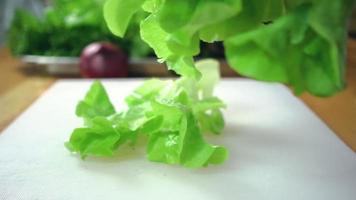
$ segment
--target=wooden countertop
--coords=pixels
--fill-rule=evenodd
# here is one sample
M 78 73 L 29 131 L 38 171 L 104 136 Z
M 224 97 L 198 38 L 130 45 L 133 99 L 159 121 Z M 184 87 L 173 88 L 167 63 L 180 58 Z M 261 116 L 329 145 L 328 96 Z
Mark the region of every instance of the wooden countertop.
M 0 48 L 0 95 L 0 131 L 5 128 L 50 86 L 54 83 L 57 78 L 41 73 L 36 73 L 32 71 L 28 71 L 24 68 L 20 67 L 22 65 L 20 61 L 12 57 L 6 48 Z M 347 81 L 348 85 L 347 89 L 332 97 L 326 98 L 320 98 L 312 96 L 308 94 L 304 94 L 300 97 L 326 124 L 351 148 L 356 152 L 356 40 L 349 38 L 348 45 L 347 68 Z M 223 75 L 233 75 L 229 69 L 223 68 Z M 155 69 L 157 71 L 150 73 L 157 73 L 163 75 Z

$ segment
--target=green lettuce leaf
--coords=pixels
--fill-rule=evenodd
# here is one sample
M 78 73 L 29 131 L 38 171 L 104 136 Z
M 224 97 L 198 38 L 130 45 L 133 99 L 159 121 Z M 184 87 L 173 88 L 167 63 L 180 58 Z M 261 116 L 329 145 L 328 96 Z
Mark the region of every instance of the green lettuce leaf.
M 224 122 L 221 109 L 225 108 L 225 104 L 219 99 L 213 95 L 213 88 L 220 78 L 218 62 L 211 60 L 203 60 L 196 63 L 202 77 L 199 81 L 192 77 L 184 77 L 174 81 L 168 80 L 151 79 L 146 81 L 132 92 L 125 100 L 128 108 L 120 112 L 115 111 L 101 82 L 95 81 L 85 97 L 77 106 L 77 115 L 85 119 L 84 127 L 75 129 L 66 145 L 71 152 L 79 153 L 83 159 L 87 156 L 113 156 L 120 147 L 125 144 L 134 146 L 139 137 L 146 137 L 148 141 L 146 151 L 148 160 L 164 163 L 181 165 L 190 168 L 196 168 L 206 166 L 210 164 L 221 164 L 228 158 L 228 152 L 224 147 L 208 144 L 203 137 L 203 132 L 210 132 L 216 134 L 220 134 L 224 126 Z
M 327 96 L 339 91 L 344 88 L 344 68 L 347 20 L 356 1 L 352 0 L 328 1 L 322 0 L 190 0 L 146 0 L 140 7 L 150 14 L 141 24 L 141 36 L 154 50 L 160 61 L 167 63 L 168 68 L 183 76 L 199 79 L 201 77 L 192 63 L 194 56 L 198 55 L 200 39 L 207 42 L 224 41 L 225 53 L 231 67 L 243 75 L 260 80 L 286 83 L 294 87 L 296 94 L 306 91 L 319 96 Z M 117 2 L 103 11 L 110 13 L 118 12 L 123 9 L 132 10 L 126 3 L 119 3 L 123 0 L 109 0 Z M 124 23 L 112 17 L 106 21 L 112 21 L 108 25 L 113 29 L 117 26 L 126 25 L 126 20 Z M 127 19 L 130 15 L 121 18 Z
M 199 1 L 197 0 L 182 0 L 178 1 L 174 0 L 166 0 L 164 4 L 162 6 L 157 13 L 158 22 L 162 28 L 163 29 L 168 32 L 173 32 L 178 29 L 187 24 L 192 17 L 194 13 L 194 11 Z M 174 8 L 176 9 L 171 9 Z
M 260 23 L 264 21 L 263 16 L 264 15 L 262 11 L 263 7 L 261 8 L 265 1 L 257 0 L 242 0 L 242 10 L 238 14 L 223 21 L 219 21 L 219 22 L 208 25 L 199 31 L 200 37 L 203 41 L 210 42 L 219 41 L 223 41 L 235 35 L 255 29 L 263 24 Z
M 172 115 L 167 117 L 170 120 L 162 122 L 166 124 L 165 129 L 151 133 L 149 143 L 147 147 L 148 159 L 152 161 L 169 163 L 170 164 L 180 164 L 186 167 L 193 168 L 201 167 L 210 164 L 219 164 L 225 161 L 228 156 L 227 150 L 223 147 L 211 145 L 204 141 L 200 132 L 201 131 L 195 117 L 192 112 L 173 104 L 168 105 L 160 104 L 157 108 L 162 112 L 166 112 L 166 115 Z M 172 109 L 176 111 L 172 113 Z
M 141 7 L 145 0 L 107 0 L 104 6 L 104 17 L 107 24 L 109 28 L 114 34 L 118 36 L 123 37 L 125 33 L 131 19 L 135 13 L 141 9 Z
M 176 45 L 188 46 L 194 41 L 193 39 L 196 33 L 201 29 L 209 25 L 216 23 L 222 22 L 227 19 L 234 16 L 240 12 L 242 8 L 241 1 L 237 0 L 207 0 L 203 1 L 199 1 L 191 6 L 195 8 L 190 15 L 189 20 L 186 20 L 186 23 L 181 28 L 177 29 L 173 32 L 171 30 L 167 31 L 173 34 L 169 38 L 168 43 L 177 43 Z M 182 14 L 174 17 L 168 18 L 163 18 L 167 24 L 171 23 L 175 24 L 177 22 L 173 19 L 180 19 Z M 189 5 L 191 1 L 189 0 L 183 0 Z M 160 23 L 163 28 L 162 22 Z
M 225 123 L 222 112 L 221 113 L 220 109 L 211 109 L 210 112 L 197 112 L 197 117 L 201 127 L 202 131 L 207 132 L 209 132 L 217 135 L 221 133 L 225 125 Z
M 210 59 L 207 59 L 196 62 L 196 66 L 202 75 L 200 80 L 198 81 L 191 78 L 182 78 L 176 82 L 188 93 L 188 94 L 193 105 L 193 111 L 198 120 L 199 125 L 203 132 L 209 132 L 215 134 L 220 134 L 223 129 L 225 124 L 221 110 L 227 106 L 218 98 L 213 96 L 214 88 L 220 79 L 220 75 L 219 64 L 217 61 Z
M 141 34 L 142 39 L 151 47 L 153 48 L 156 54 L 159 59 L 165 59 L 171 55 L 173 54 L 169 49 L 165 41 L 168 34 L 161 28 L 153 15 L 151 15 L 145 19 L 141 24 L 140 28 Z
M 339 11 L 348 11 L 347 7 L 352 1 L 343 0 L 330 2 L 324 1 L 318 1 L 318 3 L 300 6 L 287 14 L 279 18 L 269 25 L 255 30 L 240 34 L 229 39 L 224 42 L 226 49 L 226 55 L 231 66 L 241 74 L 261 80 L 268 81 L 279 81 L 293 86 L 297 94 L 306 91 L 319 96 L 327 96 L 344 89 L 344 62 L 345 52 L 343 47 L 345 43 L 346 33 L 345 23 L 349 12 L 344 13 Z M 329 16 L 326 21 L 325 15 Z
M 105 117 L 109 116 L 115 113 L 115 109 L 110 101 L 106 91 L 103 86 L 99 81 L 95 81 L 92 85 L 90 89 L 83 100 L 79 102 L 76 108 L 76 114 L 78 117 L 82 117 L 86 122 L 89 122 L 92 118 L 100 116 Z
M 142 9 L 147 12 L 152 13 L 157 11 L 163 3 L 166 0 L 146 0 L 142 6 Z
M 147 155 L 149 160 L 159 162 L 163 162 L 171 164 L 179 164 L 191 168 L 205 166 L 211 163 L 216 164 L 222 163 L 228 156 L 227 150 L 223 147 L 211 145 L 205 142 L 201 134 L 201 130 L 197 115 L 193 112 L 192 108 L 197 108 L 196 112 L 202 112 L 214 108 L 216 109 L 225 106 L 220 100 L 220 105 L 215 105 L 210 108 L 205 106 L 200 106 L 192 100 L 188 98 L 187 92 L 179 87 L 174 86 L 168 86 L 169 90 L 162 91 L 157 99 L 151 103 L 153 112 L 158 115 L 163 116 L 163 120 L 161 128 L 154 132 L 150 133 L 149 142 L 147 148 Z
M 163 61 L 167 61 L 168 67 L 171 70 L 173 70 L 179 74 L 186 76 L 191 77 L 199 78 L 200 76 L 199 72 L 195 69 L 192 55 L 198 54 L 199 50 L 199 43 L 194 44 L 188 47 L 176 46 L 176 50 L 180 51 L 183 54 L 176 55 L 168 45 L 165 41 L 168 38 L 169 34 L 162 29 L 159 25 L 155 17 L 151 15 L 147 18 L 141 23 L 141 37 L 147 44 L 153 48 L 158 58 Z
M 73 131 L 71 136 L 69 142 L 66 143 L 67 148 L 71 151 L 80 153 L 81 157 L 84 158 L 89 155 L 94 156 L 113 156 L 115 150 L 120 139 L 120 134 L 112 125 L 110 121 L 103 117 L 95 117 L 92 121 L 91 126 L 83 128 L 78 128 Z

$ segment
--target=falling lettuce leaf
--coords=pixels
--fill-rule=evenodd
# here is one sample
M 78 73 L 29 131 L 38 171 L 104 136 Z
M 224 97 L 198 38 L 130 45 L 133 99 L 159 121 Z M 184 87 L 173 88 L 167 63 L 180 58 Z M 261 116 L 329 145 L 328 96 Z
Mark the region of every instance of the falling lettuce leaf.
M 120 151 L 121 145 L 136 145 L 137 138 L 142 137 L 149 138 L 146 150 L 148 160 L 156 162 L 181 165 L 190 168 L 196 168 L 206 166 L 210 164 L 221 164 L 228 158 L 228 151 L 223 147 L 209 144 L 205 141 L 202 133 L 207 132 L 218 134 L 222 131 L 224 124 L 223 116 L 221 110 L 226 107 L 223 102 L 213 95 L 213 89 L 220 79 L 218 62 L 213 60 L 204 60 L 196 63 L 202 77 L 199 81 L 192 77 L 183 77 L 174 81 L 154 79 L 147 80 L 125 99 L 128 108 L 120 112 L 116 112 L 102 84 L 98 81 L 94 82 L 84 99 L 78 103 L 76 113 L 85 120 L 84 127 L 75 129 L 66 145 L 70 151 L 80 154 L 83 159 L 89 156 L 114 156 L 116 151 Z
M 124 30 L 131 18 L 133 13 L 140 9 L 148 12 L 148 17 L 141 21 L 140 31 L 142 39 L 153 48 L 160 61 L 167 63 L 168 68 L 183 76 L 199 79 L 200 75 L 193 64 L 193 57 L 199 54 L 199 40 L 207 42 L 224 41 L 225 55 L 231 67 L 242 75 L 261 80 L 285 83 L 294 87 L 295 93 L 299 94 L 305 91 L 318 96 L 330 96 L 344 88 L 345 52 L 347 22 L 356 0 L 339 0 L 335 1 L 321 0 L 171 0 L 152 0 L 138 1 L 108 0 L 104 12 L 109 26 L 113 33 L 119 36 L 123 35 Z

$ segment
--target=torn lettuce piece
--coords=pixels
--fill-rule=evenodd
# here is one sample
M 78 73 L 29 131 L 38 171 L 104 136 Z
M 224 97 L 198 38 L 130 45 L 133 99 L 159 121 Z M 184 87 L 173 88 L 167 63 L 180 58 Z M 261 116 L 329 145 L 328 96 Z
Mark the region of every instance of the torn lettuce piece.
M 171 81 L 164 81 L 157 79 L 152 79 L 145 81 L 142 85 L 137 88 L 128 96 L 125 99 L 126 104 L 130 107 L 148 102 L 154 99 L 161 90 Z
M 202 91 L 202 94 L 203 98 L 207 98 L 212 96 L 215 87 L 218 83 L 220 80 L 220 69 L 219 62 L 215 60 L 211 59 L 203 59 L 205 60 L 198 61 L 196 64 L 197 69 L 204 75 L 202 77 L 197 83 L 198 88 Z
M 95 117 L 101 116 L 106 117 L 111 115 L 115 113 L 115 109 L 110 101 L 106 91 L 103 86 L 99 81 L 95 81 L 87 93 L 84 99 L 79 102 L 76 108 L 76 114 L 78 117 L 82 117 L 84 119 L 85 123 L 90 123 L 90 120 Z
M 212 60 L 203 60 L 196 63 L 202 77 L 199 81 L 191 77 L 184 77 L 174 81 L 154 79 L 146 81 L 132 92 L 125 100 L 128 108 L 120 112 L 115 111 L 101 82 L 95 81 L 85 97 L 77 106 L 77 115 L 86 119 L 84 127 L 75 129 L 66 145 L 71 152 L 79 153 L 83 159 L 88 156 L 113 156 L 120 147 L 125 144 L 134 146 L 139 137 L 144 137 L 148 139 L 147 150 L 147 159 L 152 161 L 170 164 L 176 164 L 191 168 L 203 167 L 209 164 L 221 164 L 227 159 L 228 153 L 224 147 L 208 144 L 203 137 L 203 132 L 220 133 L 224 126 L 224 122 L 221 109 L 225 108 L 225 104 L 219 99 L 213 95 L 213 88 L 220 78 L 217 61 Z
M 88 156 L 88 155 L 93 156 L 113 156 L 114 152 L 118 146 L 119 140 L 120 142 L 121 135 L 118 130 L 113 127 L 111 122 L 104 117 L 99 116 L 93 119 L 90 127 L 78 128 L 73 131 L 69 141 L 65 144 L 67 148 L 71 151 L 80 153 L 81 157 L 84 158 Z
M 201 132 L 193 112 L 180 104 L 175 105 L 174 103 L 165 104 L 163 103 L 157 103 L 155 107 L 167 115 L 171 115 L 164 118 L 168 121 L 163 121 L 165 128 L 150 134 L 149 141 L 147 148 L 147 155 L 149 160 L 158 162 L 162 162 L 172 164 L 180 164 L 186 167 L 193 168 L 201 167 L 210 164 L 220 164 L 226 160 L 228 156 L 227 150 L 223 147 L 210 145 L 202 138 Z M 171 112 L 173 108 L 176 112 Z
M 196 66 L 202 75 L 202 77 L 199 81 L 189 78 L 182 78 L 176 82 L 188 93 L 193 104 L 192 108 L 195 116 L 197 117 L 199 125 L 203 132 L 209 132 L 215 134 L 220 134 L 223 129 L 225 124 L 221 110 L 227 106 L 218 98 L 213 96 L 214 88 L 220 80 L 220 75 L 219 64 L 216 60 L 210 59 L 207 59 L 196 62 Z
M 182 139 L 181 146 L 182 151 L 181 156 L 181 164 L 187 167 L 194 168 L 203 166 L 207 166 L 209 164 L 221 164 L 227 159 L 228 155 L 228 151 L 224 147 L 218 146 L 214 146 L 209 144 L 204 141 L 200 133 L 201 131 L 197 125 L 197 122 L 192 112 L 188 111 L 184 116 L 182 120 L 182 125 L 180 141 Z M 182 129 L 185 127 L 186 125 L 186 129 Z
M 223 115 L 220 109 L 213 109 L 203 112 L 197 112 L 197 114 L 196 115 L 199 122 L 201 128 L 203 132 L 209 132 L 217 135 L 221 133 L 225 125 L 225 121 L 224 120 Z

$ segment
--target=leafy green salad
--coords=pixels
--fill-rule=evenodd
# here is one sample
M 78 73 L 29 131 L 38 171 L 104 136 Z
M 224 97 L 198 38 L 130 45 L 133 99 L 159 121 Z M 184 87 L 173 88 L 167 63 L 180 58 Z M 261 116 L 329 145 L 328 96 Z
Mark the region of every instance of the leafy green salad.
M 148 137 L 147 158 L 152 161 L 181 165 L 193 168 L 222 163 L 228 156 L 227 149 L 209 144 L 203 138 L 203 132 L 220 133 L 224 125 L 221 109 L 225 107 L 224 103 L 213 95 L 213 87 L 218 80 L 218 64 L 211 60 L 194 63 L 194 57 L 200 53 L 199 42 L 223 42 L 227 61 L 232 68 L 242 75 L 260 80 L 285 83 L 293 87 L 296 94 L 307 92 L 319 96 L 330 96 L 344 88 L 345 58 L 345 49 L 348 18 L 355 4 L 355 0 L 203 0 L 107 0 L 104 6 L 104 17 L 110 30 L 117 36 L 123 37 L 136 13 L 143 11 L 147 12 L 147 17 L 140 22 L 140 36 L 155 52 L 159 60 L 166 63 L 169 70 L 173 70 L 182 77 L 175 81 L 148 80 L 125 99 L 129 109 L 122 112 L 116 112 L 109 100 L 103 86 L 95 81 L 84 100 L 77 105 L 77 115 L 85 119 L 85 128 L 75 129 L 67 145 L 71 151 L 80 153 L 83 158 L 89 155 L 100 156 L 111 156 L 117 148 L 126 143 L 134 144 L 138 137 Z
M 188 77 L 183 77 L 174 81 L 153 79 L 147 81 L 126 98 L 127 110 L 118 112 L 111 103 L 103 86 L 99 81 L 94 82 L 86 96 L 77 106 L 76 115 L 84 119 L 85 127 L 75 129 L 66 145 L 69 150 L 80 153 L 83 159 L 87 156 L 113 156 L 116 150 L 123 145 L 134 145 L 139 137 L 144 137 L 148 139 L 146 151 L 148 160 L 172 164 L 179 164 L 191 168 L 201 167 L 210 164 L 220 164 L 229 156 L 227 150 L 223 147 L 209 144 L 204 140 L 202 132 L 209 132 L 215 134 L 219 134 L 225 125 L 221 110 L 225 105 L 222 101 L 213 95 L 214 86 L 219 80 L 219 65 L 217 61 L 209 60 L 197 62 L 196 67 L 202 73 L 202 78 L 198 80 Z

